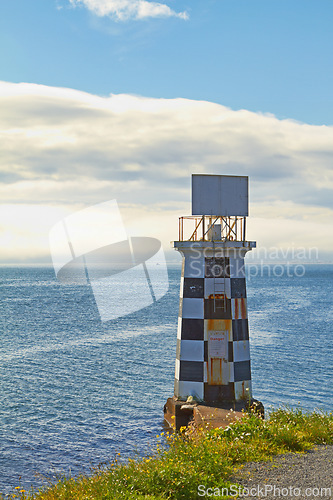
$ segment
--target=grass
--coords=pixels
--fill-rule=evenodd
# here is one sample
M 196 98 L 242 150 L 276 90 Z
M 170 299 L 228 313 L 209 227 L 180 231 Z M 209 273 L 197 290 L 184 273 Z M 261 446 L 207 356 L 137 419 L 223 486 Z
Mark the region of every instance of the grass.
M 130 459 L 124 465 L 116 459 L 107 466 L 92 470 L 90 475 L 83 475 L 76 478 L 60 478 L 58 482 L 44 491 L 34 492 L 26 492 L 18 486 L 10 497 L 22 500 L 32 499 L 39 500 L 90 500 L 125 499 L 134 498 L 138 500 L 193 499 L 198 498 L 198 485 L 217 488 L 227 488 L 230 484 L 230 477 L 243 462 L 268 460 L 274 455 L 287 452 L 302 452 L 317 444 L 333 444 L 333 414 L 320 412 L 307 413 L 299 409 L 282 408 L 272 411 L 268 420 L 263 420 L 255 414 L 244 414 L 242 420 L 237 421 L 225 429 L 204 430 L 199 432 L 183 428 L 181 432 L 158 436 L 158 443 L 147 457 L 135 460 Z

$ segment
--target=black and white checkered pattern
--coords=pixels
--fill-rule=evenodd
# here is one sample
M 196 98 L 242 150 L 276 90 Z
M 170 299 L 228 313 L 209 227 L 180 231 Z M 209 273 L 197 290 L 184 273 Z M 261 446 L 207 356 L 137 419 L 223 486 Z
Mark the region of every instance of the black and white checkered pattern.
M 205 402 L 220 401 L 237 401 L 246 396 L 251 396 L 251 377 L 249 339 L 246 297 L 246 285 L 244 271 L 244 254 L 240 253 L 234 257 L 207 257 L 196 248 L 196 260 L 191 253 L 185 255 L 183 264 L 180 295 L 175 376 L 175 396 L 180 399 L 186 399 L 190 394 Z M 216 354 L 216 347 L 221 350 Z

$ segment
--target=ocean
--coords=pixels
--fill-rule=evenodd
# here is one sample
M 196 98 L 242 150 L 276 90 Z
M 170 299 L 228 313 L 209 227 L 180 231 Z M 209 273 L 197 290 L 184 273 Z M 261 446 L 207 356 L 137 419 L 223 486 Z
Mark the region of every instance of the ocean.
M 168 265 L 169 291 L 162 299 L 141 311 L 108 322 L 102 323 L 89 285 L 65 285 L 58 282 L 51 267 L 4 266 L 0 268 L 1 318 L 0 369 L 1 392 L 0 433 L 0 493 L 7 494 L 20 484 L 26 491 L 32 485 L 37 488 L 49 481 L 56 481 L 60 474 L 76 475 L 111 460 L 117 452 L 123 458 L 146 454 L 163 427 L 163 405 L 173 392 L 180 276 L 180 264 Z M 319 409 L 333 411 L 333 333 L 333 265 L 277 266 L 258 266 L 251 264 L 248 269 L 247 287 L 251 350 L 253 396 L 264 403 L 266 409 L 283 405 L 300 406 L 307 410 Z

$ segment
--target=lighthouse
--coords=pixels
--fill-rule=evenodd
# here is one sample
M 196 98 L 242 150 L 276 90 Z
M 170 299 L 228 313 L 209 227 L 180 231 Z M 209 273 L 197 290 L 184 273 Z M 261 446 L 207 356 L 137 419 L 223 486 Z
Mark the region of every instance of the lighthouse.
M 255 242 L 246 240 L 246 218 L 248 214 L 248 176 L 210 175 L 193 174 L 192 179 L 192 215 L 181 217 L 179 221 L 179 238 L 171 244 L 183 257 L 180 293 L 175 371 L 174 396 L 168 400 L 164 410 L 166 420 L 170 422 L 170 418 L 176 418 L 182 425 L 189 419 L 185 416 L 193 411 L 193 404 L 212 407 L 242 409 L 252 401 L 251 371 L 246 285 L 244 259 L 246 254 L 256 246 Z

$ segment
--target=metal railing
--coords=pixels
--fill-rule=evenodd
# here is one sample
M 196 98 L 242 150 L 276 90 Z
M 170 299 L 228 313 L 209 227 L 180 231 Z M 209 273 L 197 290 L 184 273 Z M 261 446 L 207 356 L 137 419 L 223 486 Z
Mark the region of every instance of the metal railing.
M 220 216 L 204 215 L 200 217 L 196 216 L 184 216 L 179 218 L 179 241 L 210 241 L 209 234 L 210 230 L 216 225 L 221 225 L 221 241 L 246 241 L 246 217 L 230 216 L 226 217 Z M 189 234 L 189 238 L 185 236 Z

